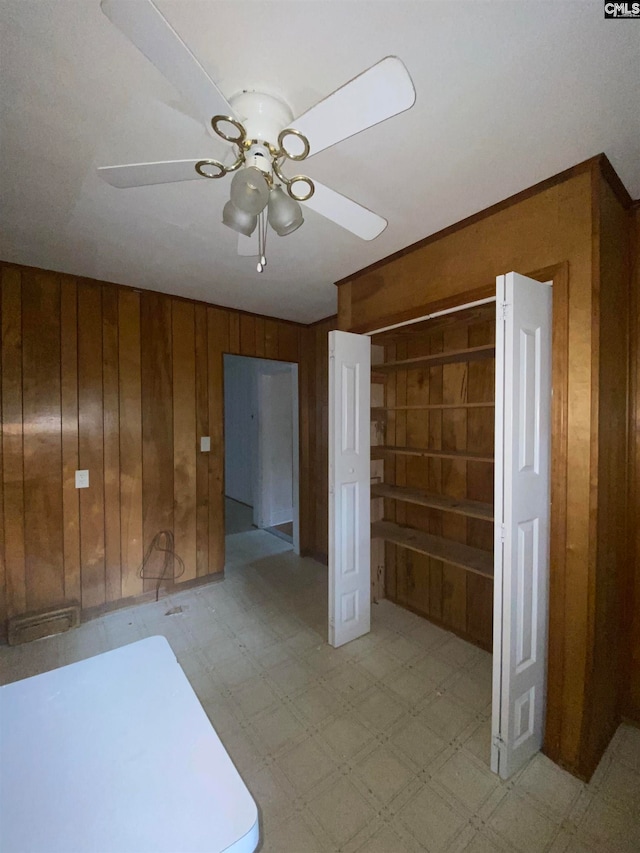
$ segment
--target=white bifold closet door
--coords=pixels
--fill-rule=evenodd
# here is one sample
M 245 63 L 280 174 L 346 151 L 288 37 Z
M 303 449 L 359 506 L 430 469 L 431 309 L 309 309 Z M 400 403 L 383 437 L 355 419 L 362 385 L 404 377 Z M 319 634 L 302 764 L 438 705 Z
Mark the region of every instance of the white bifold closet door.
M 329 334 L 329 643 L 336 648 L 370 631 L 370 381 L 370 337 L 332 330 Z
M 494 638 L 493 647 L 492 770 L 506 779 L 519 769 L 542 745 L 545 719 L 549 552 L 551 359 L 551 323 L 552 289 L 549 284 L 537 282 L 514 272 L 497 278 L 496 350 Z

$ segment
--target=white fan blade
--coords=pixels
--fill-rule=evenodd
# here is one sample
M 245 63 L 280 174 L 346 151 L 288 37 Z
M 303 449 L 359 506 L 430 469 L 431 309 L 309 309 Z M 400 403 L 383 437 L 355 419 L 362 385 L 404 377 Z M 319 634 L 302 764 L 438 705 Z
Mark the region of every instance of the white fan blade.
M 252 236 L 248 237 L 242 234 L 238 234 L 238 255 L 241 256 L 251 257 L 253 256 L 257 257 L 259 253 L 258 248 L 258 243 L 257 230 Z
M 374 240 L 387 226 L 387 220 L 348 198 L 314 180 L 315 191 L 312 197 L 303 204 L 364 240 Z
M 108 183 L 115 187 L 124 188 L 195 180 L 203 178 L 196 172 L 195 165 L 200 161 L 195 159 L 185 160 L 165 161 L 101 167 L 97 169 L 98 174 Z
M 310 145 L 310 156 L 410 108 L 415 102 L 415 90 L 410 76 L 403 62 L 396 57 L 387 57 L 382 60 L 328 96 L 292 122 L 291 126 L 306 136 Z
M 207 126 L 214 115 L 234 116 L 231 106 L 198 60 L 151 0 L 101 0 L 102 11 L 110 20 L 151 62 L 173 85 L 197 107 Z

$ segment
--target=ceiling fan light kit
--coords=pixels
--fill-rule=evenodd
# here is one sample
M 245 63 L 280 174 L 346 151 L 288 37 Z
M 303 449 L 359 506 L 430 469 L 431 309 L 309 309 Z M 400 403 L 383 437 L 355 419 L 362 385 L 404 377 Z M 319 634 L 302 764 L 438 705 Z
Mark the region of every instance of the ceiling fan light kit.
M 270 194 L 268 209 L 268 222 L 271 228 L 280 236 L 285 236 L 296 230 L 303 224 L 304 220 L 301 207 L 298 202 L 286 195 L 280 186 L 274 186 Z
M 301 161 L 411 107 L 415 101 L 415 91 L 409 73 L 400 59 L 391 56 L 383 59 L 295 118 L 290 106 L 279 97 L 259 91 L 244 90 L 227 100 L 212 78 L 151 0 L 100 0 L 103 13 L 199 111 L 214 134 L 233 147 L 235 160 L 228 166 L 215 159 L 186 160 L 101 167 L 97 171 L 109 184 L 121 188 L 206 178 L 214 181 L 234 172 L 229 197 L 223 208 L 222 223 L 244 236 L 253 235 L 258 224 L 258 273 L 266 266 L 266 240 L 267 224 L 281 237 L 292 233 L 304 223 L 300 202 L 364 240 L 373 240 L 387 227 L 387 220 L 343 195 L 300 173 L 290 177 L 284 172 L 286 161 Z
M 225 205 L 223 209 L 223 213 L 222 222 L 233 230 L 240 234 L 247 236 L 251 236 L 256 228 L 258 218 L 256 214 L 249 213 L 235 206 L 233 201 L 229 200 Z

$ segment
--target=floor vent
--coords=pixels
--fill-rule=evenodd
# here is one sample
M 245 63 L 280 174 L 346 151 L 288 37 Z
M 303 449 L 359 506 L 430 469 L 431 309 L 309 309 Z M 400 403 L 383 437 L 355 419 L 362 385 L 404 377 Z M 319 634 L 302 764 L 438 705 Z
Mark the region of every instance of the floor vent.
M 80 607 L 76 603 L 44 612 L 27 614 L 16 617 L 10 618 L 8 624 L 8 645 L 16 645 L 64 632 L 80 624 Z

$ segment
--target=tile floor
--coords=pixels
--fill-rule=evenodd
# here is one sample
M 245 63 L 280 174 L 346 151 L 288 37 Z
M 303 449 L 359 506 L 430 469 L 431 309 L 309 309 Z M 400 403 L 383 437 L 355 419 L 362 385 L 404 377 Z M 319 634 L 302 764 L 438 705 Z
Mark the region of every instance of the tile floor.
M 264 853 L 324 852 L 403 853 L 410 851 L 557 853 L 637 853 L 640 849 L 640 731 L 622 725 L 589 786 L 581 783 L 540 755 L 506 784 L 488 771 L 491 656 L 386 601 L 373 608 L 371 634 L 336 651 L 326 644 L 326 568 L 310 560 L 297 558 L 286 543 L 260 530 L 229 535 L 227 580 L 99 618 L 69 633 L 15 648 L 0 647 L 0 672 L 3 683 L 28 676 L 155 634 L 167 636 L 210 718 L 260 807 Z

